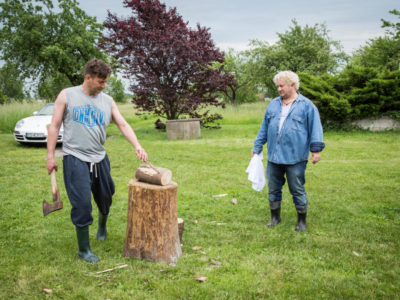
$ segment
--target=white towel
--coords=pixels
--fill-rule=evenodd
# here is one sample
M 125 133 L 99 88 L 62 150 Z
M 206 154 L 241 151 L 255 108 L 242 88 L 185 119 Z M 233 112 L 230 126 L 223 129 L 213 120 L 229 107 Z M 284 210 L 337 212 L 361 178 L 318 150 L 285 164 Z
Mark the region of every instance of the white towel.
M 263 160 L 263 156 L 262 152 L 259 154 L 254 154 L 250 162 L 246 171 L 248 174 L 248 180 L 252 182 L 252 188 L 257 191 L 261 192 L 263 189 L 266 183 L 264 166 L 262 160 Z

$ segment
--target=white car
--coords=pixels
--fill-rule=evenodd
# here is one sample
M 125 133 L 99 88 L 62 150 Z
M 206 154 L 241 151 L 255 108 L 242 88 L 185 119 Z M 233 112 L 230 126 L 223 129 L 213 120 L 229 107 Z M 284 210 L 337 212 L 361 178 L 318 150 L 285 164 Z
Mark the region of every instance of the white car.
M 46 126 L 51 123 L 52 116 L 54 107 L 54 103 L 50 103 L 45 105 L 42 109 L 37 112 L 33 112 L 33 116 L 22 119 L 17 122 L 14 131 L 14 136 L 15 140 L 21 143 L 46 143 L 48 134 Z M 62 143 L 63 133 L 63 127 L 61 124 L 59 135 L 57 139 L 57 143 Z

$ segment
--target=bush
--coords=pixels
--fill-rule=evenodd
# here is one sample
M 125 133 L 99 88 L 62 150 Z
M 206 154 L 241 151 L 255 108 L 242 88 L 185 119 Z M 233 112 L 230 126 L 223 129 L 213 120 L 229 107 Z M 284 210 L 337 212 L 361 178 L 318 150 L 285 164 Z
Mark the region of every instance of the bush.
M 400 71 L 379 70 L 375 68 L 349 65 L 340 74 L 333 76 L 327 74 L 320 76 L 316 76 L 305 73 L 298 73 L 301 82 L 300 87 L 300 93 L 312 100 L 319 109 L 323 124 L 330 121 L 342 123 L 348 120 L 354 120 L 386 114 L 398 115 L 400 104 Z
M 310 99 L 317 106 L 320 113 L 322 123 L 324 124 L 329 121 L 342 122 L 347 119 L 351 110 L 351 106 L 347 100 L 343 98 L 342 94 L 333 89 L 332 84 L 333 77 L 329 75 L 317 76 L 299 72 L 298 74 L 300 78 L 300 93 Z
M 334 87 L 347 99 L 351 106 L 351 111 L 349 116 L 352 120 L 381 115 L 390 111 L 399 111 L 400 103 L 400 71 L 379 70 L 374 68 L 350 65 L 341 73 L 337 76 L 334 83 Z

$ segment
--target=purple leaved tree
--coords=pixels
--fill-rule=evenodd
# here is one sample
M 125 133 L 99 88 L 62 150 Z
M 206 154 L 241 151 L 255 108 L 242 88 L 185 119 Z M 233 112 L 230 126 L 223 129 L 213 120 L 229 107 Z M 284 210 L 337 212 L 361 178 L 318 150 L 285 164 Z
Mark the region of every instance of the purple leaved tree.
M 122 18 L 109 12 L 105 25 L 107 31 L 100 46 L 121 64 L 125 77 L 131 81 L 130 90 L 134 93 L 133 102 L 138 110 L 151 112 L 168 120 L 177 119 L 181 116 L 200 118 L 204 121 L 209 122 L 221 118 L 220 115 L 210 113 L 206 106 L 224 106 L 217 99 L 217 93 L 225 91 L 227 85 L 231 84 L 233 77 L 221 68 L 216 68 L 214 63 L 224 61 L 224 53 L 215 47 L 208 29 L 198 24 L 196 29 L 189 28 L 187 24 L 177 12 L 176 8 L 167 9 L 166 5 L 157 0 L 123 0 L 124 7 L 129 8 L 132 14 L 128 17 Z

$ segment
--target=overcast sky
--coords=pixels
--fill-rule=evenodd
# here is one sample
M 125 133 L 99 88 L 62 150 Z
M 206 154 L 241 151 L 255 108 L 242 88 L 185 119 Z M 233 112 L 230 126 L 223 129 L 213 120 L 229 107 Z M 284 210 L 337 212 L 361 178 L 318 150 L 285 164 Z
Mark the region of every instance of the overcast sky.
M 277 33 L 283 33 L 289 29 L 292 19 L 296 19 L 301 26 L 326 23 L 331 39 L 340 41 L 345 51 L 350 54 L 364 44 L 370 39 L 384 34 L 384 29 L 381 28 L 381 18 L 398 22 L 398 18 L 387 12 L 393 9 L 400 9 L 400 0 L 292 0 L 280 1 L 258 0 L 161 0 L 169 7 L 176 7 L 179 14 L 193 27 L 198 23 L 202 26 L 210 28 L 212 38 L 219 48 L 226 51 L 230 48 L 237 50 L 243 50 L 247 48 L 250 40 L 255 39 L 267 41 L 271 44 L 277 41 Z M 104 21 L 108 10 L 120 16 L 129 16 L 130 10 L 122 6 L 122 0 L 80 0 L 80 6 L 88 15 L 96 16 L 98 22 Z

